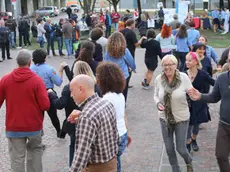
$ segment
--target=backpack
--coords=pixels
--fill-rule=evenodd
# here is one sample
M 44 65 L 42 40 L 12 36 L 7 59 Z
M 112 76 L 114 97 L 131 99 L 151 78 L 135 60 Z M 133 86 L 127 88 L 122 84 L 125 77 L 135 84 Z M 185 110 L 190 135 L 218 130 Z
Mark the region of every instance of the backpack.
M 80 36 L 79 37 L 79 32 L 80 30 L 78 25 L 75 25 L 73 28 L 73 35 L 72 33 L 73 37 L 73 42 L 78 41 Z

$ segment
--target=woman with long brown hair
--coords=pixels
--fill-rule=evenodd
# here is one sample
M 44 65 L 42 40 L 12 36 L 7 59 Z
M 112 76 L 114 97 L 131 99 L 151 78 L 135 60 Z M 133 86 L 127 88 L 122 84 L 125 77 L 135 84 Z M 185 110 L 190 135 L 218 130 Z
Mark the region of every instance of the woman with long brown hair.
M 74 62 L 72 66 L 71 71 L 68 65 L 64 62 L 62 64 L 64 68 L 66 74 L 70 82 L 72 80 L 73 76 L 73 70 L 74 66 L 77 61 L 83 61 L 87 63 L 90 67 L 95 75 L 96 71 L 96 69 L 98 65 L 98 62 L 93 59 L 93 55 L 95 50 L 95 47 L 93 43 L 89 41 L 87 41 L 83 43 L 82 42 L 80 52 L 78 56 Z
M 129 68 L 134 71 L 135 71 L 136 67 L 135 62 L 130 52 L 126 47 L 126 42 L 124 36 L 119 32 L 115 32 L 108 38 L 107 51 L 105 55 L 105 61 L 109 61 L 115 63 L 119 66 L 123 73 L 126 80 L 126 86 L 123 92 L 125 99 L 126 100 L 127 100 L 128 86 Z
M 160 42 L 162 53 L 163 57 L 164 56 L 168 54 L 172 54 L 172 51 L 175 47 L 175 39 L 173 35 L 172 34 L 172 27 L 166 24 L 165 23 L 162 27 L 161 33 L 158 34 L 156 38 L 157 41 Z

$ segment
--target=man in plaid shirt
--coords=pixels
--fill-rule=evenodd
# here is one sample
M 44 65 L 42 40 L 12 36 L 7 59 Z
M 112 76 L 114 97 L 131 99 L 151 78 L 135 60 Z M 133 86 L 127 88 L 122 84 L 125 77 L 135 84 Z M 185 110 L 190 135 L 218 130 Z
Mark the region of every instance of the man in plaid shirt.
M 105 100 L 100 98 L 94 91 L 95 83 L 92 78 L 86 75 L 78 75 L 71 81 L 70 85 L 71 95 L 76 103 L 82 110 L 79 114 L 71 114 L 69 118 L 77 120 L 75 154 L 73 162 L 69 172 L 81 172 L 85 170 L 88 172 L 116 172 L 117 170 L 116 153 L 117 155 L 119 137 L 116 125 L 116 113 L 114 108 L 111 103 Z M 77 115 L 80 118 L 76 118 Z

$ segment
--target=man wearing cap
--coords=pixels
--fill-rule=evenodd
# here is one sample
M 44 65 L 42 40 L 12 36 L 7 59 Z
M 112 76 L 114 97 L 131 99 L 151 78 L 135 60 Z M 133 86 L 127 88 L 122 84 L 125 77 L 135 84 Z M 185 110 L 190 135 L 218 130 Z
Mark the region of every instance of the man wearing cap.
M 178 15 L 176 14 L 174 14 L 173 17 L 174 20 L 169 23 L 169 24 L 172 28 L 172 30 L 176 29 L 177 27 L 176 28 L 177 24 L 180 24 L 181 26 L 181 23 L 178 19 Z

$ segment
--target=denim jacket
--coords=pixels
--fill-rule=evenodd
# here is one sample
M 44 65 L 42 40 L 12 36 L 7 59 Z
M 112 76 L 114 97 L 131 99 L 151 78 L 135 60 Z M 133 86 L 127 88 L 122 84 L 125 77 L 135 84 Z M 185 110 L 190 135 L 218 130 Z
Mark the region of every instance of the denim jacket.
M 126 47 L 125 54 L 124 56 L 120 58 L 117 58 L 111 57 L 108 53 L 107 51 L 105 55 L 104 61 L 109 61 L 114 63 L 118 65 L 124 74 L 125 79 L 127 79 L 129 76 L 129 68 L 131 68 L 134 72 L 136 69 L 136 67 L 134 59 L 129 50 Z
M 207 45 L 206 48 L 206 57 L 207 57 L 211 60 L 212 58 L 217 65 L 217 60 L 218 58 L 216 53 L 212 47 Z

